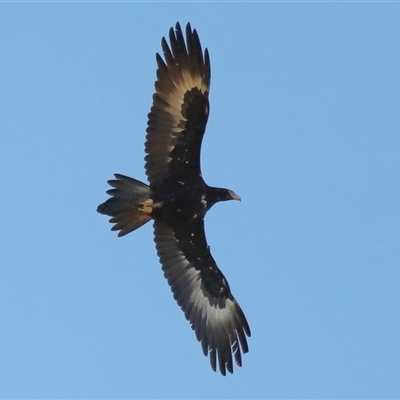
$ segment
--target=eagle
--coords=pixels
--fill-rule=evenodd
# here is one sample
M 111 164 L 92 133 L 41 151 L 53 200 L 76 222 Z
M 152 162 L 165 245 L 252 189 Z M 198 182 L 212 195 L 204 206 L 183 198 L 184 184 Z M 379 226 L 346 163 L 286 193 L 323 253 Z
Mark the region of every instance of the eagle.
M 156 54 L 157 69 L 153 104 L 149 113 L 145 147 L 145 170 L 149 185 L 121 174 L 114 174 L 115 179 L 107 181 L 112 188 L 106 192 L 111 197 L 97 207 L 97 212 L 111 217 L 112 230 L 123 236 L 135 230 L 149 221 L 154 220 L 154 240 L 162 269 L 177 303 L 181 308 L 202 347 L 204 355 L 209 355 L 212 369 L 216 372 L 217 360 L 221 374 L 233 373 L 233 358 L 238 366 L 242 365 L 242 353 L 248 353 L 247 337 L 251 335 L 249 325 L 241 308 L 233 296 L 227 280 L 220 270 L 211 254 L 205 235 L 204 219 L 207 212 L 216 202 L 241 199 L 233 190 L 208 186 L 203 179 L 200 166 L 200 156 L 201 146 L 209 114 L 210 66 L 210 57 L 207 49 L 203 52 L 197 31 L 188 23 L 186 27 L 186 42 L 179 22 L 169 30 L 169 42 L 163 37 L 161 42 L 164 58 Z

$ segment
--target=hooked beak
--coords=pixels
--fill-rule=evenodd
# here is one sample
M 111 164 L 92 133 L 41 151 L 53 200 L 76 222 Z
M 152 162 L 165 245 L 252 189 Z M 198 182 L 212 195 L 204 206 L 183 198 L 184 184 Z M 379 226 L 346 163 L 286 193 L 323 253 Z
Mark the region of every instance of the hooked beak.
M 231 196 L 232 199 L 235 200 L 241 201 L 241 200 L 240 196 L 235 193 L 234 191 L 230 190 L 229 191 L 229 192 Z

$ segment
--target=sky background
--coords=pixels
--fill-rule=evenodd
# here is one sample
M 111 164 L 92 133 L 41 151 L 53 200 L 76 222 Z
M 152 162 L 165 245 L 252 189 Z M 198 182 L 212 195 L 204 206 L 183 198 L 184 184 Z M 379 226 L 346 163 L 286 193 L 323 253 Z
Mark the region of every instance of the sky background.
M 400 397 L 400 106 L 400 3 L 48 3 L 0 3 L 0 177 L 1 181 L 0 302 L 0 397 L 59 398 L 393 398 Z M 242 196 L 242 202 L 220 203 L 205 218 L 208 242 L 251 326 L 250 353 L 243 356 L 243 367 L 226 377 L 213 372 L 163 277 L 154 246 L 151 223 L 124 238 L 117 238 L 106 217 L 96 213 L 96 206 L 106 199 L 107 182 L 115 171 L 144 180 L 144 137 L 155 81 L 155 53 L 160 51 L 160 40 L 177 21 L 197 28 L 202 44 L 209 49 L 212 63 L 211 111 L 202 152 L 203 175 L 210 185 L 230 188 Z

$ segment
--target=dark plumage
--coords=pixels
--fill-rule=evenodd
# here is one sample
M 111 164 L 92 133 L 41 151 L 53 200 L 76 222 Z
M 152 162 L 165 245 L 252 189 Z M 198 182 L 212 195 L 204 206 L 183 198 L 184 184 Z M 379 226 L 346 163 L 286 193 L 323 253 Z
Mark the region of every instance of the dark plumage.
M 202 178 L 200 167 L 200 149 L 209 113 L 210 61 L 207 49 L 203 53 L 197 32 L 187 24 L 186 31 L 186 43 L 178 22 L 175 30 L 171 28 L 169 34 L 170 47 L 164 37 L 162 43 L 164 58 L 156 54 L 158 68 L 152 107 L 149 114 L 145 148 L 145 167 L 150 186 L 131 178 L 118 174 L 108 183 L 114 188 L 107 191 L 112 197 L 98 207 L 98 212 L 111 216 L 110 222 L 115 224 L 111 229 L 119 231 L 118 235 L 122 236 L 136 229 L 150 220 L 154 219 L 154 232 L 157 251 L 164 272 L 176 301 L 183 311 L 202 346 L 205 355 L 210 355 L 211 368 L 216 371 L 218 359 L 220 373 L 233 372 L 233 356 L 237 365 L 242 366 L 241 353 L 249 352 L 246 337 L 250 335 L 250 329 L 243 312 L 231 293 L 227 280 L 217 266 L 207 244 L 204 229 L 204 218 L 208 210 L 218 201 L 241 200 L 232 190 L 209 187 Z

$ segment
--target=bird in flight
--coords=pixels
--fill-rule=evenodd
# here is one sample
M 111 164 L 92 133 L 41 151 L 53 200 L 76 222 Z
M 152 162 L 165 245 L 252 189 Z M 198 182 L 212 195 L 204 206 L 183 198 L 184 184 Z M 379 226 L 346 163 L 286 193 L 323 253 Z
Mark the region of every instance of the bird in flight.
M 188 23 L 186 27 L 186 42 L 179 23 L 169 31 L 169 43 L 162 37 L 162 47 L 164 59 L 157 53 L 156 58 L 158 68 L 152 107 L 148 116 L 148 124 L 145 145 L 145 171 L 150 185 L 120 174 L 115 174 L 115 179 L 107 181 L 112 188 L 106 192 L 112 197 L 97 207 L 99 213 L 111 216 L 112 230 L 119 231 L 117 236 L 124 236 L 153 219 L 154 223 L 154 240 L 164 275 L 170 286 L 174 297 L 192 327 L 205 355 L 209 355 L 212 369 L 216 372 L 217 362 L 222 376 L 233 372 L 233 358 L 238 366 L 242 365 L 241 352 L 248 353 L 246 335 L 250 338 L 250 329 L 244 313 L 233 296 L 227 281 L 212 256 L 205 236 L 204 219 L 208 210 L 217 202 L 231 200 L 240 200 L 239 196 L 230 190 L 208 186 L 203 179 L 200 166 L 201 145 L 209 113 L 210 61 L 208 50 L 203 52 L 197 32 Z

